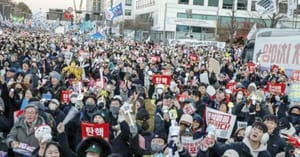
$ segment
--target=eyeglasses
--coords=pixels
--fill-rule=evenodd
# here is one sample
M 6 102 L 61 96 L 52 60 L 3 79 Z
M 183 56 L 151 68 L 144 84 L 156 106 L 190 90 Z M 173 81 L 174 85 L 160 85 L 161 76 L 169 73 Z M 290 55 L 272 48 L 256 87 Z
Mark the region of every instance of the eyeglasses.
M 189 124 L 181 122 L 179 125 L 182 126 L 186 127 L 190 127 L 192 125 L 190 124 Z

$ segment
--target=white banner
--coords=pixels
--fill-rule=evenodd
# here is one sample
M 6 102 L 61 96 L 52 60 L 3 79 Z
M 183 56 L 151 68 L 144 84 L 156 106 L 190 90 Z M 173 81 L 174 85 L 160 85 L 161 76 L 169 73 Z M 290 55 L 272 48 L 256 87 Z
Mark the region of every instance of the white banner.
M 256 11 L 261 15 L 269 15 L 275 13 L 277 13 L 277 7 L 276 0 L 258 0 L 256 3 Z
M 208 126 L 211 125 L 216 127 L 216 136 L 220 138 L 229 139 L 231 135 L 235 124 L 236 118 L 236 116 L 234 115 L 222 112 L 208 107 L 206 107 L 206 122 Z
M 190 154 L 192 157 L 196 157 L 200 146 L 202 141 L 201 142 L 202 138 L 198 139 L 195 139 L 195 140 L 192 138 L 182 137 L 181 140 L 182 144 L 187 150 Z
M 288 36 L 286 37 L 260 37 L 256 38 L 254 52 L 253 56 L 253 60 L 255 63 L 259 63 L 262 68 L 267 68 L 269 69 L 272 64 L 275 64 L 281 67 L 285 68 L 285 71 L 288 76 L 291 71 L 300 69 L 300 45 L 299 36 Z
M 256 22 L 252 27 L 247 36 L 247 39 L 250 40 L 254 34 L 257 29 L 257 27 Z

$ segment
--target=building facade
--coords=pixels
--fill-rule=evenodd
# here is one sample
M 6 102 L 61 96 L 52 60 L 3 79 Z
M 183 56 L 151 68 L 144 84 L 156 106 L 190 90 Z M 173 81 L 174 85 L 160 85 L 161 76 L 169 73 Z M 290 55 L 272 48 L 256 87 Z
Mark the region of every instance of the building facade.
M 13 3 L 12 3 L 8 0 L 0 0 L 0 12 L 3 18 L 6 19 L 4 18 L 8 19 L 10 16 L 13 5 Z
M 271 22 L 267 16 L 260 16 L 255 9 L 255 1 L 251 0 L 135 0 L 134 5 L 134 9 L 135 17 L 151 17 L 147 19 L 152 21 L 151 35 L 152 39 L 160 40 L 191 37 L 202 40 L 215 40 L 220 34 L 221 29 L 232 29 L 228 31 L 230 35 L 236 34 L 237 30 L 242 28 L 248 23 L 261 23 L 266 25 L 268 28 Z M 282 13 L 286 13 L 284 11 L 280 10 Z M 298 11 L 300 8 L 298 4 Z M 283 21 L 286 18 L 282 18 Z

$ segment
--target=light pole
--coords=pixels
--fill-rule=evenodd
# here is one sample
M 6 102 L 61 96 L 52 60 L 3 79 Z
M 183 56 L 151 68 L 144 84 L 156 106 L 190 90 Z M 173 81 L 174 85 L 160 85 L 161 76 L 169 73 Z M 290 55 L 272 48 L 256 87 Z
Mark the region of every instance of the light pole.
M 192 14 L 192 9 L 187 9 L 186 11 L 187 17 L 189 20 L 189 24 L 188 28 L 189 26 L 188 31 L 188 37 L 191 38 L 192 32 L 191 26 Z
M 167 12 L 167 2 L 165 2 L 164 9 L 164 16 L 163 31 L 163 36 L 162 39 L 165 46 L 166 44 L 166 26 Z

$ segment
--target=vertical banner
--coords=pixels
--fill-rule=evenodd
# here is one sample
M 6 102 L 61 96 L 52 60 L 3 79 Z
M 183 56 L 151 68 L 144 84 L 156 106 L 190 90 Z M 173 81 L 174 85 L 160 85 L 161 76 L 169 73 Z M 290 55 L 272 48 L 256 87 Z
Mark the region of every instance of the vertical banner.
M 288 0 L 287 16 L 290 20 L 291 19 L 294 17 L 294 12 L 297 7 L 297 0 Z
M 83 139 L 87 137 L 96 137 L 109 138 L 109 125 L 108 123 L 102 124 L 88 123 L 82 122 L 81 125 L 82 133 L 82 137 Z
M 220 138 L 227 139 L 229 139 L 231 135 L 235 124 L 236 118 L 236 116 L 234 115 L 222 112 L 208 107 L 206 107 L 206 118 L 207 126 L 211 125 L 216 127 L 216 136 Z
M 288 96 L 291 102 L 300 102 L 300 83 L 298 82 L 296 83 L 294 83 L 290 84 L 288 91 Z

